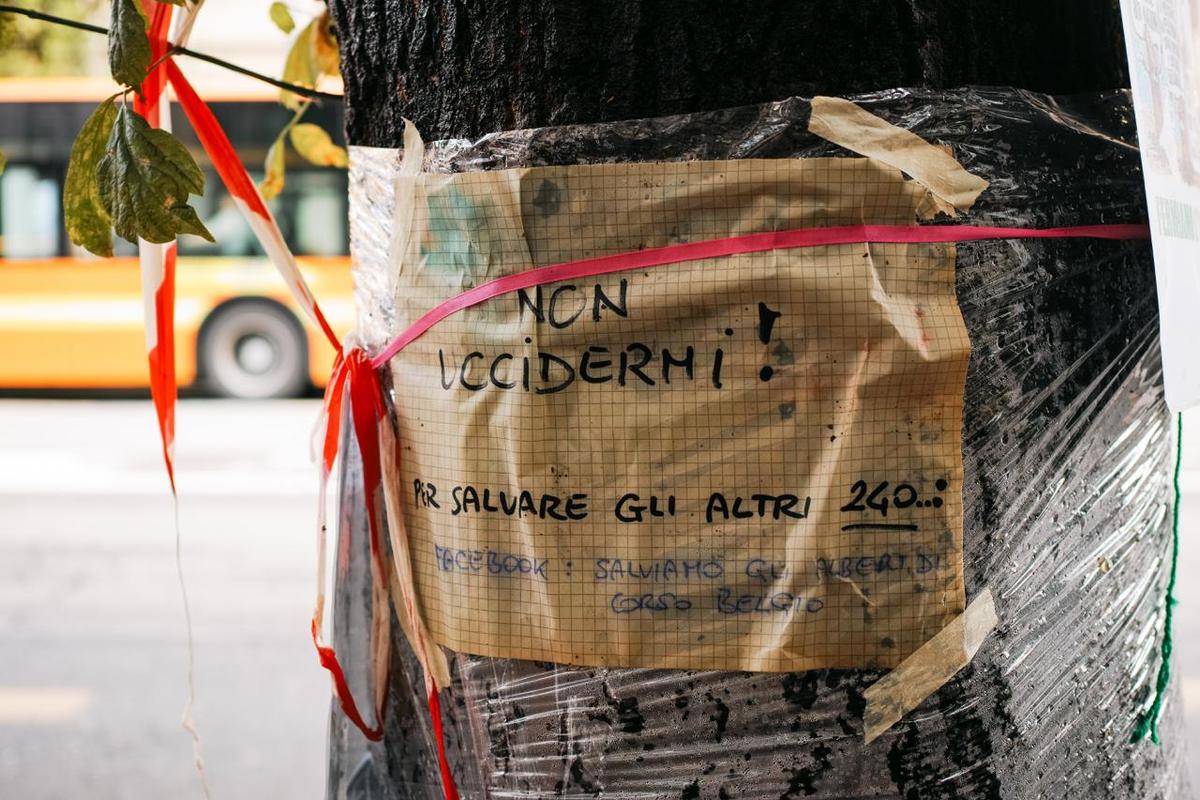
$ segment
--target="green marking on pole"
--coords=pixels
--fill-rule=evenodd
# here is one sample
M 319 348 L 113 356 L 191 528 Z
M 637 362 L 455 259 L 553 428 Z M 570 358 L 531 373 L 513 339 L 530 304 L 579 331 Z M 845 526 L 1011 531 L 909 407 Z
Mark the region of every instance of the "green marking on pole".
M 1172 516 L 1172 550 L 1170 570 L 1165 600 L 1165 619 L 1160 652 L 1161 659 L 1156 684 L 1154 701 L 1148 710 L 1141 716 L 1135 729 L 1132 741 L 1136 743 L 1145 739 L 1148 733 L 1155 744 L 1160 743 L 1158 723 L 1170 678 L 1170 663 L 1173 646 L 1173 609 L 1177 601 L 1174 596 L 1179 554 L 1179 529 L 1181 494 L 1180 479 L 1182 460 L 1182 441 L 1183 427 L 1182 414 L 1177 414 L 1177 428 L 1176 459 L 1173 477 L 1174 501 Z

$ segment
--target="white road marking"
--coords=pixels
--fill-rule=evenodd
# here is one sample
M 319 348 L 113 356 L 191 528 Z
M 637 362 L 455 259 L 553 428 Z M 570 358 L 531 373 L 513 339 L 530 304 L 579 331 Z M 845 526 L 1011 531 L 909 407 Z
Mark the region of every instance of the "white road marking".
M 40 300 L 36 298 L 20 296 L 8 296 L 0 304 L 0 328 L 22 330 L 34 327 L 56 328 L 65 324 L 77 326 L 143 327 L 143 302 L 139 299 L 99 299 L 82 301 Z M 176 321 L 193 323 L 204 310 L 198 300 L 179 298 L 176 305 Z M 87 336 L 81 327 L 81 336 Z
M 1200 677 L 1194 676 L 1186 676 L 1182 678 L 1180 688 L 1186 714 L 1193 716 L 1200 716 Z
M 1200 470 L 1190 469 L 1185 468 L 1181 471 L 1180 480 L 1180 489 L 1182 494 L 1187 495 L 1193 495 L 1200 494 Z
M 92 705 L 94 698 L 91 690 L 75 687 L 0 687 L 0 725 L 61 725 L 76 723 Z
M 44 448 L 4 448 L 0 466 L 0 496 L 24 495 L 29 496 L 160 495 L 170 490 L 161 460 L 138 460 L 133 463 L 122 463 L 121 459 L 87 458 L 77 452 Z M 305 460 L 284 468 L 277 464 L 231 464 L 218 469 L 191 466 L 187 460 L 179 461 L 176 470 L 180 496 L 317 496 L 318 471 Z
M 45 401 L 1 400 L 0 409 L 0 496 L 157 496 L 169 491 L 151 404 L 147 401 Z M 222 496 L 315 497 L 318 477 L 310 455 L 310 435 L 321 404 L 315 400 L 261 402 L 190 400 L 180 403 L 177 421 L 177 475 L 181 496 Z

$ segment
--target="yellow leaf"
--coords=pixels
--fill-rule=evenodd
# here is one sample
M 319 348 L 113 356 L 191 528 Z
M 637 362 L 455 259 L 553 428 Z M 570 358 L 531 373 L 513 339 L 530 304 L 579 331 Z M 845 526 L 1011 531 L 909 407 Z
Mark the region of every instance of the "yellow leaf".
M 94 254 L 107 257 L 113 255 L 112 220 L 101 200 L 97 171 L 98 163 L 105 155 L 108 140 L 117 116 L 117 108 L 111 98 L 101 103 L 84 124 L 72 146 L 65 178 L 63 193 L 64 224 L 71 242 L 85 248 Z
M 284 81 L 306 87 L 315 87 L 318 74 L 313 45 L 319 20 L 315 18 L 299 32 L 293 40 L 292 45 L 286 58 L 282 76 Z M 289 109 L 296 110 L 307 100 L 303 97 L 287 90 L 282 90 L 280 102 Z
M 285 155 L 286 145 L 282 133 L 269 148 L 265 162 L 265 178 L 259 185 L 259 190 L 265 200 L 271 200 L 278 196 L 285 184 Z
M 302 157 L 315 165 L 345 168 L 348 163 L 347 153 L 343 148 L 335 144 L 327 133 L 317 125 L 310 123 L 299 123 L 290 130 L 291 143 Z
M 269 14 L 270 18 L 279 29 L 285 33 L 291 33 L 295 27 L 295 23 L 289 10 L 285 3 L 281 2 L 273 2 L 269 8 Z
M 314 60 L 320 73 L 335 76 L 340 75 L 340 60 L 337 42 L 332 31 L 329 12 L 325 10 L 316 21 L 317 23 L 313 33 L 313 50 Z

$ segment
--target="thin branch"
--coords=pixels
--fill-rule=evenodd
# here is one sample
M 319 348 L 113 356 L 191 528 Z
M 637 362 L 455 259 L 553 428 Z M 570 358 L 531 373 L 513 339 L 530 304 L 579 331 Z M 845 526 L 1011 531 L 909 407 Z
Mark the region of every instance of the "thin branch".
M 175 54 L 188 56 L 258 80 L 313 100 L 329 100 L 340 102 L 344 99 L 343 95 L 325 92 L 277 79 L 223 60 L 205 53 L 194 51 L 187 48 L 178 47 L 173 49 Z M 108 30 L 103 27 L 26 8 L 0 4 L 0 13 L 11 13 L 25 16 L 34 19 L 98 34 L 108 35 Z
M 178 48 L 178 54 L 183 55 L 227 69 L 267 83 L 301 96 L 314 100 L 328 100 L 339 102 L 344 101 L 344 95 L 326 92 L 273 78 L 204 53 L 193 51 L 187 48 Z

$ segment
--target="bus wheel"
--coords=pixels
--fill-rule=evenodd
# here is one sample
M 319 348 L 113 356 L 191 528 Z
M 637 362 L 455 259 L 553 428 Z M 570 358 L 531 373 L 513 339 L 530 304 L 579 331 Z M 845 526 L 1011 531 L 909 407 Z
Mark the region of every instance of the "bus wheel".
M 220 307 L 205 321 L 199 337 L 197 358 L 199 373 L 206 387 L 216 396 L 236 398 L 275 398 L 300 396 L 308 387 L 308 365 L 306 337 L 302 327 L 285 308 L 267 300 L 239 300 Z

